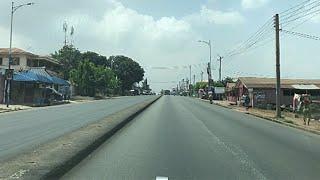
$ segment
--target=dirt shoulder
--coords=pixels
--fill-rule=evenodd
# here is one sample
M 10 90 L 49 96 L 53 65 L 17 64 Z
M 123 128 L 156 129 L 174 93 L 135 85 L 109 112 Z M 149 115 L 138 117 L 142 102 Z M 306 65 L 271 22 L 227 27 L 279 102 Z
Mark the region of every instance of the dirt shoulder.
M 281 119 L 277 119 L 274 114 L 276 114 L 274 110 L 266 110 L 253 108 L 249 108 L 247 111 L 245 107 L 240 107 L 229 101 L 214 101 L 214 104 L 220 106 L 227 108 L 232 109 L 236 111 L 252 115 L 260 118 L 289 126 L 295 128 L 303 130 L 320 135 L 320 122 L 317 120 L 311 119 L 310 124 L 309 126 L 303 124 L 303 117 L 302 117 L 291 112 L 282 112 L 282 117 Z

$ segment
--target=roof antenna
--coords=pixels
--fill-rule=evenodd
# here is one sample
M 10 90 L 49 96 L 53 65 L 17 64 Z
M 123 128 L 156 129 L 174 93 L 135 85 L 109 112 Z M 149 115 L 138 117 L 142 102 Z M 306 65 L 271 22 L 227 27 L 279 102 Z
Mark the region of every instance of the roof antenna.
M 68 25 L 66 21 L 65 21 L 63 25 L 63 30 L 65 34 L 64 45 L 65 47 L 67 44 L 67 33 Z
M 73 41 L 74 41 L 73 37 L 74 33 L 74 26 L 71 26 L 70 37 L 70 41 L 71 45 L 73 45 Z

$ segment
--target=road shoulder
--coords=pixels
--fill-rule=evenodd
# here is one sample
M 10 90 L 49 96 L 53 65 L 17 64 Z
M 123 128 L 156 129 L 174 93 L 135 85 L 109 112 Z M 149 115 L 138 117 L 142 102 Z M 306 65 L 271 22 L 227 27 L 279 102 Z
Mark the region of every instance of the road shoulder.
M 320 131 L 316 129 L 312 129 L 312 128 L 305 125 L 297 124 L 299 123 L 294 123 L 291 118 L 285 118 L 277 119 L 276 117 L 268 115 L 264 115 L 263 113 L 248 111 L 247 112 L 244 108 L 240 109 L 236 107 L 238 106 L 231 105 L 222 101 L 214 101 L 214 103 L 213 104 L 221 107 L 230 109 L 238 112 L 248 114 L 257 117 L 261 119 L 270 121 L 287 126 L 293 128 L 299 129 L 305 131 L 319 135 L 320 135 Z M 200 99 L 199 100 L 207 102 L 209 102 L 208 100 Z M 316 123 L 318 123 L 317 121 Z

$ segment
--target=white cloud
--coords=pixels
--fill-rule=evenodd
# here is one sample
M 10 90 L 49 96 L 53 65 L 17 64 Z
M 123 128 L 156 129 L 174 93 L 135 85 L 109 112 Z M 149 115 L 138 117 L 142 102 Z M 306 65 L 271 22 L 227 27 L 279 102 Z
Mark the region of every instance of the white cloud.
M 226 11 L 214 10 L 210 9 L 205 6 L 202 6 L 200 11 L 199 12 L 185 17 L 184 19 L 194 25 L 195 24 L 199 24 L 208 25 L 208 23 L 210 24 L 223 25 L 232 25 L 244 23 L 245 19 L 238 11 Z
M 201 17 L 204 18 L 211 23 L 220 24 L 237 24 L 242 23 L 244 22 L 244 18 L 239 12 L 235 11 L 227 11 L 225 12 L 221 11 L 217 11 L 209 9 L 205 6 L 202 6 L 200 13 Z
M 269 2 L 269 0 L 242 0 L 241 4 L 244 9 L 251 9 L 258 8 L 263 6 Z

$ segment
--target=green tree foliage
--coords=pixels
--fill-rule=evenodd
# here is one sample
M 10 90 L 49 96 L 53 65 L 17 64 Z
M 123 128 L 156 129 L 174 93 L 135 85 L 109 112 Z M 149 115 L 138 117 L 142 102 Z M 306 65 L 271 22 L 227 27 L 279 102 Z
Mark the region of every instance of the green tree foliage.
M 195 86 L 195 90 L 198 91 L 200 89 L 205 89 L 208 85 L 208 83 L 206 82 L 197 82 Z
M 65 79 L 69 79 L 69 75 L 71 70 L 77 67 L 82 58 L 81 56 L 81 52 L 73 46 L 71 45 L 67 45 L 53 54 L 52 53 L 52 57 L 58 60 L 62 65 L 60 72 L 59 72 L 61 76 Z
M 222 85 L 223 83 L 224 87 L 228 84 L 226 83 L 234 83 L 234 80 L 230 77 L 226 77 L 226 78 L 222 80 Z
M 223 83 L 221 82 L 214 82 L 213 85 L 213 87 L 225 87 Z
M 95 69 L 95 65 L 87 60 L 86 61 L 80 62 L 77 67 L 70 72 L 70 78 L 73 83 L 75 83 L 78 89 L 78 93 L 81 95 L 86 96 L 94 96 L 95 94 L 95 87 L 96 83 L 95 76 L 96 78 Z
M 121 82 L 121 88 L 122 92 L 127 91 L 125 90 L 130 90 L 131 88 L 134 83 L 142 81 L 144 76 L 144 69 L 136 62 L 130 58 L 129 57 L 121 56 L 113 56 L 109 57 L 108 61 L 112 62 L 112 69 Z
M 110 63 L 108 63 L 107 57 L 100 55 L 94 52 L 88 51 L 83 53 L 82 54 L 82 59 L 84 60 L 88 60 L 97 66 L 110 67 Z
M 111 94 L 115 93 L 115 90 L 117 90 L 120 83 L 116 78 L 114 73 L 111 69 L 107 68 L 105 68 L 102 66 L 96 66 L 91 62 L 89 60 L 85 60 L 81 62 L 80 62 L 77 68 L 73 69 L 70 74 L 70 79 L 71 79 L 73 83 L 75 83 L 78 89 L 78 93 L 81 95 L 86 96 L 94 96 L 98 93 L 101 95 Z

